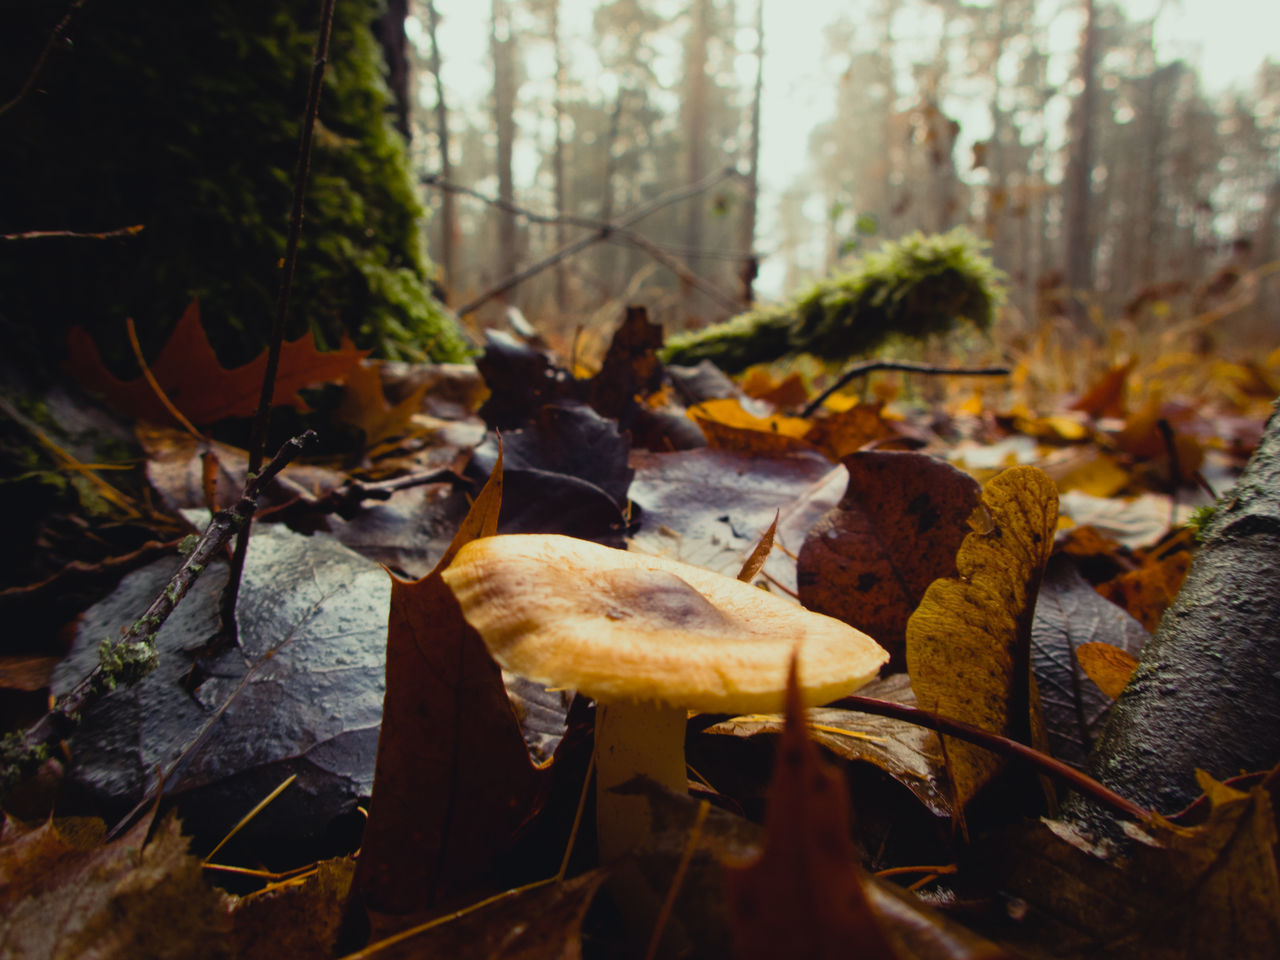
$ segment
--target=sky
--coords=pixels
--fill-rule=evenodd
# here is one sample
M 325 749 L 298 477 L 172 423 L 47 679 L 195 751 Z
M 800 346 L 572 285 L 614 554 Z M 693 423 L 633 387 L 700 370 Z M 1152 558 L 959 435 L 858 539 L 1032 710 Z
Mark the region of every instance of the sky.
M 823 51 L 823 28 L 852 9 L 848 0 L 765 0 L 765 93 L 762 105 L 760 249 L 768 250 L 773 206 L 772 199 L 808 167 L 808 132 L 831 115 L 835 72 L 815 51 Z M 1156 34 L 1157 55 L 1164 61 L 1181 58 L 1198 67 L 1204 89 L 1212 95 L 1234 87 L 1246 88 L 1266 57 L 1280 60 L 1280 0 L 1121 0 L 1131 20 L 1142 20 L 1160 10 Z M 475 0 L 435 0 L 442 22 L 441 36 L 446 87 L 455 104 L 483 105 L 492 84 L 488 51 L 489 5 Z M 1041 0 L 1041 6 L 1056 26 L 1049 33 L 1052 67 L 1063 79 L 1073 66 L 1081 22 L 1072 12 L 1073 0 Z M 593 55 L 587 45 L 594 0 L 560 0 L 563 29 L 570 40 L 570 61 L 577 64 Z M 985 108 L 967 117 L 964 103 L 944 103 L 944 110 L 962 121 L 960 151 L 984 136 Z M 782 265 L 764 261 L 759 282 L 762 294 L 776 295 Z M 550 51 L 531 46 L 529 65 L 531 75 L 550 74 Z M 653 0 L 656 7 L 674 14 L 687 6 L 687 0 Z M 743 84 L 749 86 L 754 70 L 753 59 L 742 57 Z M 672 69 L 678 68 L 678 40 L 673 38 L 673 49 L 667 53 Z M 739 0 L 740 16 L 749 16 L 755 6 L 747 0 Z M 531 175 L 532 152 L 527 155 L 526 176 Z M 905 25 L 925 32 L 927 23 Z

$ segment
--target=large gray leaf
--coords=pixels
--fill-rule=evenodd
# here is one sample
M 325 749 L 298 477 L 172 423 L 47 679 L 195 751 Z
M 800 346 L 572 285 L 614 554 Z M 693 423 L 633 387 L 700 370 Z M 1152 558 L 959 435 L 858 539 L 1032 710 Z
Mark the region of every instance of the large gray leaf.
M 291 773 L 299 778 L 252 822 L 248 840 L 270 835 L 277 849 L 308 842 L 370 792 L 381 713 L 390 581 L 384 569 L 324 536 L 306 537 L 276 525 L 258 525 L 251 540 L 238 606 L 239 645 L 209 662 L 207 679 L 191 693 L 182 686 L 195 654 L 216 631 L 219 596 L 226 578 L 225 564 L 212 565 L 158 633 L 159 668 L 135 686 L 113 692 L 87 711 L 83 726 L 72 739 L 69 785 L 85 793 L 108 815 L 124 813 L 154 788 L 157 770 L 165 771 L 165 794 L 178 803 L 188 830 L 200 840 L 216 839 Z M 164 587 L 177 562 L 169 558 L 128 575 L 113 595 L 84 613 L 71 655 L 60 666 L 52 682 L 54 695 L 64 692 L 94 665 L 100 640 L 118 635 Z

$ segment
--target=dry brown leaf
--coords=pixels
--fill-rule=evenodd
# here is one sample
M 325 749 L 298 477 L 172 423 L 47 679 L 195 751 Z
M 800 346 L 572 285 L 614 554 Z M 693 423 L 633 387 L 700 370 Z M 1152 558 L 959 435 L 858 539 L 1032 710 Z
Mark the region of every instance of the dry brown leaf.
M 258 406 L 267 359 L 266 352 L 244 365 L 229 370 L 220 364 L 201 325 L 198 301 L 192 301 L 150 368 L 158 384 L 181 413 L 198 426 L 226 418 L 252 416 Z M 119 380 L 104 366 L 90 334 L 78 326 L 68 336 L 67 372 L 85 389 L 103 394 L 109 405 L 126 415 L 160 424 L 174 424 L 174 419 L 143 376 L 127 382 Z M 317 351 L 311 331 L 300 339 L 283 344 L 272 402 L 306 409 L 296 391 L 311 384 L 342 378 L 368 351 L 359 351 L 346 339 L 337 351 L 322 353 Z
M 1053 482 L 1033 467 L 1013 467 L 995 476 L 983 490 L 982 501 L 990 520 L 965 538 L 956 560 L 959 577 L 933 581 L 907 625 L 906 655 L 908 670 L 920 707 L 1029 744 L 1044 735 L 1032 711 L 1038 706 L 1030 664 L 1030 634 L 1037 592 L 1052 546 L 1057 517 L 1057 497 Z M 1001 770 L 1003 761 L 993 753 L 950 737 L 943 738 L 958 802 L 961 809 Z

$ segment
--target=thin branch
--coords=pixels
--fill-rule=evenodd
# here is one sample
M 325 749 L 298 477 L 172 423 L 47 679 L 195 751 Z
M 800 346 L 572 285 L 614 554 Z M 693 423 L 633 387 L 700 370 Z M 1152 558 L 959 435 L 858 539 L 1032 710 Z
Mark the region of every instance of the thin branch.
M 317 436 L 309 430 L 287 442 L 259 474 L 251 477 L 235 506 L 214 514 L 204 533 L 197 539 L 191 552 L 147 610 L 128 628 L 119 640 L 104 642 L 98 665 L 66 694 L 40 720 L 17 736 L 17 743 L 5 743 L 4 758 L 8 766 L 0 783 L 8 787 L 18 771 L 13 768 L 38 757 L 40 749 L 64 737 L 75 727 L 82 712 L 100 695 L 120 682 L 133 682 L 148 672 L 155 659 L 154 636 L 209 564 L 221 554 L 233 535 L 248 524 L 256 509 L 258 499 L 265 486 Z
M 873 372 L 884 370 L 909 372 L 934 375 L 991 376 L 1005 376 L 1011 372 L 1010 368 L 1004 366 L 947 368 L 926 364 L 901 361 L 873 361 L 854 365 L 846 369 L 836 381 L 822 392 L 801 411 L 801 417 L 812 416 L 821 406 L 826 399 L 855 379 Z
M 827 706 L 891 718 L 926 728 L 976 744 L 1002 756 L 1024 762 L 1040 773 L 1062 782 L 1127 818 L 1143 823 L 1154 817 L 1152 812 L 1125 798 L 1078 770 L 1050 756 L 1012 739 L 995 734 L 961 721 L 949 718 L 905 704 L 854 695 L 837 700 Z
M 590 246 L 607 239 L 613 234 L 653 214 L 662 208 L 704 192 L 726 179 L 742 176 L 734 169 L 727 167 L 694 183 L 668 192 L 634 209 L 617 221 L 600 224 L 591 233 L 560 248 L 535 263 L 500 282 L 457 310 L 460 316 L 473 312 L 489 300 L 504 293 L 537 274 Z
M 136 224 L 111 230 L 99 232 L 82 232 L 67 230 L 38 230 L 7 234 L 0 234 L 0 240 L 13 241 L 56 238 L 71 239 L 109 239 L 134 237 L 144 229 L 144 224 Z
M 38 78 L 55 48 L 65 35 L 76 13 L 87 0 L 73 0 L 61 21 L 57 24 L 23 85 L 15 96 L 0 106 L 0 116 L 22 101 L 34 88 Z
M 312 141 L 327 58 L 335 0 L 322 0 L 321 21 L 315 51 L 306 106 L 304 111 L 293 185 L 293 202 L 288 236 L 277 299 L 275 316 L 259 402 L 250 437 L 248 471 L 250 476 L 255 475 L 261 466 L 270 422 L 270 412 L 278 369 L 301 231 Z M 250 519 L 238 532 L 228 581 L 222 597 L 222 631 L 229 636 L 234 636 L 234 614 L 252 525 Z

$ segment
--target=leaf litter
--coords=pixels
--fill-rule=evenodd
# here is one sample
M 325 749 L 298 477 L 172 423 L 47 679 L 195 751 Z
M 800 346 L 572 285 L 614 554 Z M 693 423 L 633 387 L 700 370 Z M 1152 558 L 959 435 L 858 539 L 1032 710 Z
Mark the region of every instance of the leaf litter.
M 1185 492 L 1171 512 L 1167 488 L 1248 452 L 1258 435 L 1218 417 L 1224 442 L 1217 446 L 1206 414 L 1132 397 L 1135 366 L 1119 363 L 1071 415 L 992 412 L 969 402 L 972 445 L 948 439 L 945 422 L 886 410 L 889 389 L 872 405 L 835 400 L 814 419 L 793 416 L 806 394 L 803 378 L 749 383 L 754 400 L 703 404 L 693 418 L 712 448 L 696 450 L 654 357 L 661 333 L 635 310 L 593 380 L 559 368 L 548 353 L 490 338 L 488 420 L 513 440 L 508 472 L 540 478 L 509 501 L 517 526 L 574 528 L 575 497 L 599 503 L 598 517 L 579 529 L 733 574 L 777 515 L 777 535 L 757 582 L 774 591 L 826 589 L 832 613 L 859 625 L 884 608 L 895 624 L 916 613 L 915 636 L 969 636 L 965 664 L 989 662 L 957 704 L 942 706 L 963 670 L 922 666 L 884 679 L 874 695 L 962 716 L 1079 764 L 1146 633 L 1093 587 L 1113 579 L 1111 594 L 1149 624 L 1178 585 L 1161 564 L 1182 564 L 1194 548 L 1140 552 L 1187 512 Z M 477 654 L 430 586 L 457 524 L 481 530 L 494 520 L 463 522 L 469 487 L 458 479 L 360 504 L 319 523 L 304 519 L 309 500 L 329 496 L 344 473 L 310 474 L 294 469 L 274 506 L 302 534 L 265 526 L 257 536 L 286 548 L 260 571 L 262 603 L 240 612 L 249 643 L 187 692 L 187 728 L 148 749 L 173 765 L 172 797 L 204 847 L 299 765 L 327 754 L 352 770 L 354 754 L 335 734 L 263 761 L 259 720 L 289 724 L 288 701 L 338 702 L 314 684 L 328 657 L 304 642 L 292 667 L 286 652 L 311 629 L 345 638 L 325 625 L 324 609 L 341 610 L 342 578 L 366 600 L 377 651 L 363 668 L 387 680 L 386 702 L 373 708 L 373 737 L 382 719 L 377 775 L 331 808 L 318 804 L 305 772 L 254 819 L 233 856 L 280 848 L 269 836 L 308 834 L 372 793 L 361 859 L 339 858 L 245 898 L 212 893 L 198 872 L 174 866 L 174 890 L 216 907 L 194 956 L 331 955 L 363 911 L 376 936 L 417 922 L 418 934 L 369 955 L 577 956 L 621 935 L 610 913 L 629 865 L 590 869 L 591 830 L 570 846 L 577 880 L 561 880 L 575 764 L 559 769 L 569 742 L 582 743 L 567 692 L 520 688 Z M 919 867 L 919 896 L 862 875 L 862 920 L 886 931 L 891 956 L 945 957 L 1005 955 L 944 915 L 950 912 L 1024 956 L 1165 955 L 1180 943 L 1194 956 L 1262 956 L 1275 939 L 1274 777 L 1244 791 L 1205 780 L 1207 817 L 1196 825 L 1158 819 L 1128 828 L 1129 845 L 1105 849 L 1057 822 L 1022 819 L 1026 806 L 997 811 L 969 841 L 940 834 L 925 845 L 939 854 Z M 853 793 L 826 810 L 794 794 L 807 778 L 773 778 L 790 816 L 765 815 L 765 836 L 726 810 L 762 810 L 747 782 L 781 734 L 780 757 L 792 756 L 781 717 L 708 718 L 692 735 L 716 754 L 740 737 L 746 767 L 734 777 L 715 764 L 697 779 L 704 800 L 651 796 L 655 810 L 674 803 L 681 811 L 642 859 L 664 864 L 650 895 L 676 907 L 661 942 L 693 945 L 695 955 L 751 954 L 770 939 L 743 933 L 773 910 L 787 924 L 819 901 L 779 910 L 782 894 L 766 896 L 761 917 L 733 914 L 719 864 L 784 831 L 827 823 L 818 841 L 781 840 L 784 849 L 807 849 L 834 867 L 791 866 L 792 886 L 824 896 L 846 890 L 860 863 L 909 848 L 879 832 L 906 796 L 935 819 L 958 813 L 1002 767 L 960 741 L 899 721 L 834 708 L 814 711 L 808 735 L 844 762 Z M 298 353 L 297 385 L 347 376 L 349 389 L 335 417 L 358 428 L 383 475 L 469 458 L 435 452 L 440 425 L 423 416 L 440 380 L 364 365 L 345 355 L 317 362 Z M 151 430 L 148 470 L 168 509 L 216 504 L 243 476 L 234 447 Z M 914 481 L 930 501 L 948 487 L 925 479 L 936 459 L 887 480 L 865 472 L 870 447 L 905 438 L 963 462 L 988 484 L 987 513 L 971 517 L 964 496 L 928 512 L 955 532 L 950 542 L 901 504 Z M 188 620 L 175 619 L 166 683 L 177 690 L 217 623 L 191 596 Z M 424 580 L 391 584 L 383 571 L 320 574 L 314 558 L 343 550 L 325 532 L 345 527 L 355 550 Z M 842 543 L 840 559 L 811 564 L 800 546 L 860 514 L 864 539 Z M 5 858 L 45 867 L 56 848 L 11 846 L 27 829 L 10 820 L 0 843 Z M 909 588 L 891 602 L 863 603 L 864 573 L 881 569 Z M 90 631 L 115 630 L 152 586 L 130 586 Z M 131 798 L 151 780 L 136 746 L 125 747 Z M 124 692 L 131 723 L 174 705 Z M 66 784 L 83 777 L 96 749 L 73 742 Z M 908 789 L 893 802 L 866 788 L 862 768 Z M 990 480 L 1008 457 L 1045 464 L 1054 480 L 1018 470 Z M 1161 585 L 1155 607 L 1123 585 L 1143 572 Z M 1080 553 L 1079 525 L 1091 521 L 1127 545 L 1098 540 Z M 171 818 L 145 847 L 185 847 Z M 237 776 L 207 764 L 218 748 L 249 765 Z M 236 390 L 202 386 L 179 407 L 204 424 L 200 393 Z M 1088 579 L 1058 554 L 1035 587 L 1056 536 Z M 494 477 L 495 456 L 474 455 L 473 478 Z M 1046 505 L 1060 493 L 1069 531 L 1059 532 Z M 84 844 L 90 855 L 122 849 L 99 832 Z M 99 387 L 118 404 L 130 391 L 97 374 Z M 465 414 L 475 395 L 433 406 Z M 261 700 L 238 719 L 236 700 Z M 875 626 L 886 638 L 913 628 Z M 390 595 L 368 594 L 376 576 Z M 272 638 L 253 639 L 259 618 Z M 202 584 L 214 597 L 216 570 Z M 201 790 L 218 800 L 192 805 Z M 801 929 L 821 936 L 824 920 Z

